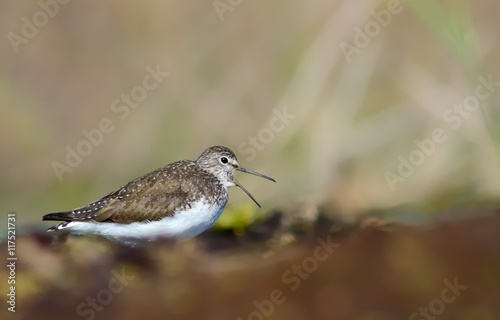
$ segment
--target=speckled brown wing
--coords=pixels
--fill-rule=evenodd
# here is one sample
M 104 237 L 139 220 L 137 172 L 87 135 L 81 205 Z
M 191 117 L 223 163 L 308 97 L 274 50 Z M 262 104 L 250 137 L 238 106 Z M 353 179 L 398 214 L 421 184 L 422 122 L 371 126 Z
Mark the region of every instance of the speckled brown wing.
M 185 205 L 189 206 L 209 183 L 195 183 L 188 177 L 194 174 L 198 175 L 201 170 L 193 161 L 184 160 L 176 162 L 149 173 L 128 183 L 119 189 L 96 201 L 84 207 L 67 212 L 49 214 L 44 216 L 43 220 L 82 221 L 104 221 L 124 223 L 159 220 L 165 217 L 173 215 L 175 210 Z

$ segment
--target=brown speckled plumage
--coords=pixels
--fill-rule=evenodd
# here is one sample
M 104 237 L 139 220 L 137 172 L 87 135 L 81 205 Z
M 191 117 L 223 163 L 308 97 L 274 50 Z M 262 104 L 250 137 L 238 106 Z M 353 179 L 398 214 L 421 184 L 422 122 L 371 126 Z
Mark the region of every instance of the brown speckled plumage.
M 238 166 L 236 157 L 230 149 L 220 146 L 215 146 L 205 150 L 196 161 L 187 160 L 177 161 L 131 181 L 117 190 L 86 206 L 66 212 L 51 213 L 44 216 L 42 220 L 53 220 L 66 221 L 61 224 L 51 228 L 50 231 L 64 228 L 71 222 L 95 222 L 127 224 L 137 222 L 148 222 L 161 220 L 167 217 L 172 217 L 189 209 L 203 199 L 207 203 L 212 203 L 223 208 L 228 198 L 227 188 L 234 185 L 238 185 L 255 201 L 248 192 L 234 180 L 233 173 L 238 170 L 258 175 L 274 181 L 273 179 Z

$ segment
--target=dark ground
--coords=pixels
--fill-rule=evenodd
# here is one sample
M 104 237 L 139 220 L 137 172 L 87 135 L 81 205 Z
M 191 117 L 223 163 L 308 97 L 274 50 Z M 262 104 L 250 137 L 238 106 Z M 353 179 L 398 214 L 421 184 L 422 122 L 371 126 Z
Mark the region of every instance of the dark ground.
M 209 231 L 194 240 L 180 243 L 166 241 L 150 244 L 141 248 L 128 248 L 100 239 L 89 237 L 70 237 L 56 241 L 45 233 L 18 236 L 16 249 L 18 257 L 16 274 L 17 294 L 16 314 L 6 313 L 5 296 L 1 313 L 4 319 L 176 319 L 481 319 L 498 319 L 500 315 L 500 214 L 496 213 L 479 218 L 466 218 L 455 221 L 443 221 L 431 226 L 417 227 L 390 225 L 372 217 L 352 226 L 320 216 L 314 223 L 286 222 L 278 212 L 267 220 L 252 226 L 242 235 L 236 237 L 232 231 Z M 2 243 L 0 253 L 7 252 L 6 244 Z M 2 278 L 6 278 L 8 270 L 2 268 Z

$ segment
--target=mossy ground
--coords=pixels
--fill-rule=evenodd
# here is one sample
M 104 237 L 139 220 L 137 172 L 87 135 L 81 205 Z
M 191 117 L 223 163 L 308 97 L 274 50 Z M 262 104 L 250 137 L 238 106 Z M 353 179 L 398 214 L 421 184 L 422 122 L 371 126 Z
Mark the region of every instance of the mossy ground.
M 267 218 L 236 233 L 231 229 L 211 230 L 192 240 L 183 242 L 159 241 L 137 248 L 129 248 L 95 237 L 70 237 L 57 239 L 45 233 L 22 234 L 17 240 L 17 316 L 21 319 L 218 319 L 354 319 L 408 319 L 416 311 L 415 319 L 426 319 L 418 313 L 425 308 L 440 319 L 497 319 L 500 314 L 500 252 L 497 247 L 500 242 L 500 214 L 495 213 L 479 218 L 461 218 L 418 227 L 389 224 L 377 218 L 370 218 L 349 225 L 320 214 L 316 220 L 308 223 L 285 223 L 284 213 L 276 212 Z M 457 285 L 456 294 L 445 288 Z M 7 270 L 2 268 L 2 278 L 6 278 Z M 1 286 L 5 290 L 6 283 L 2 280 Z M 1 252 L 7 251 L 3 242 Z

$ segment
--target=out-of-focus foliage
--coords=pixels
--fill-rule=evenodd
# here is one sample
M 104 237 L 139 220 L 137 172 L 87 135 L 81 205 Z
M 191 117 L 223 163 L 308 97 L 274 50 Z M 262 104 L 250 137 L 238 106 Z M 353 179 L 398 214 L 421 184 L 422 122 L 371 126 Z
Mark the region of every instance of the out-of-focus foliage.
M 174 1 L 74 1 L 59 5 L 57 13 L 24 42 L 11 46 L 12 33 L 22 37 L 26 18 L 29 22 L 42 9 L 38 2 L 3 1 L 0 5 L 0 29 L 4 35 L 0 53 L 0 141 L 2 176 L 0 180 L 0 202 L 3 211 L 17 211 L 23 223 L 40 225 L 40 215 L 84 205 L 134 178 L 170 162 L 185 158 L 195 159 L 204 148 L 218 143 L 234 149 L 243 165 L 276 177 L 278 185 L 266 185 L 263 181 L 247 176 L 239 178 L 267 208 L 288 203 L 288 199 L 311 195 L 338 207 L 345 216 L 370 208 L 392 206 L 412 202 L 426 203 L 435 193 L 458 200 L 494 197 L 500 192 L 498 145 L 500 138 L 497 88 L 454 128 L 443 117 L 474 93 L 480 78 L 499 80 L 498 0 L 478 1 L 364 1 L 244 1 L 227 12 L 215 9 L 214 2 Z M 104 118 L 112 120 L 113 128 L 68 172 L 59 180 L 52 166 L 55 161 L 66 165 L 67 148 L 75 149 L 88 138 L 81 131 L 97 129 Z M 447 137 L 405 178 L 398 173 L 402 157 L 408 161 L 420 142 L 431 137 L 435 129 L 442 129 Z M 130 108 L 122 101 L 117 112 L 114 101 L 132 93 L 148 73 L 147 66 L 170 73 L 156 88 L 148 91 L 145 100 Z M 236 208 L 248 200 L 242 191 L 231 191 L 231 202 Z M 386 172 L 397 173 L 402 180 L 388 184 Z M 283 124 L 272 120 L 285 112 L 291 115 Z M 353 48 L 347 55 L 343 50 L 347 44 Z M 397 13 L 383 16 L 390 9 Z

